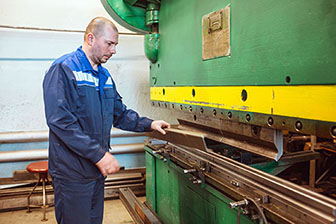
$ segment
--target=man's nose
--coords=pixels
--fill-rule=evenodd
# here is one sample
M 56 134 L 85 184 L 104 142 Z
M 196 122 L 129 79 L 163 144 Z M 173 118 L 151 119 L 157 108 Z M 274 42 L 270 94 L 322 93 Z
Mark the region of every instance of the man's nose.
M 111 54 L 116 54 L 116 46 L 111 46 L 110 50 Z

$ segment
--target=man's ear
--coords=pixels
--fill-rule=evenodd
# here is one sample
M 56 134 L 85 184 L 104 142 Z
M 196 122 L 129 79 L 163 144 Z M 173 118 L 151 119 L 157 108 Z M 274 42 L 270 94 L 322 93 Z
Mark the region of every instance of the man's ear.
M 94 35 L 92 33 L 88 33 L 90 34 L 87 34 L 87 39 L 86 37 L 87 41 L 87 44 L 90 46 L 94 45 L 93 44 L 94 39 Z

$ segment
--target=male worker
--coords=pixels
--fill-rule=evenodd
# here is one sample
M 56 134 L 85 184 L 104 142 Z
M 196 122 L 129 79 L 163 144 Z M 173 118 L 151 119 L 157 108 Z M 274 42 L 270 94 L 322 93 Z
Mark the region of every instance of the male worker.
M 111 56 L 116 53 L 116 46 L 118 42 L 118 31 L 116 27 L 109 19 L 98 17 L 90 22 L 86 29 L 83 45 L 75 51 L 56 60 L 45 75 L 43 85 L 46 119 L 50 129 L 49 136 L 49 171 L 53 180 L 55 195 L 55 210 L 57 222 L 68 224 L 85 224 L 102 223 L 104 198 L 104 181 L 106 176 L 119 171 L 119 165 L 117 161 L 109 152 L 110 131 L 112 126 L 127 130 L 138 132 L 156 130 L 165 135 L 163 128 L 169 127 L 169 124 L 161 120 L 155 121 L 145 117 L 141 117 L 134 111 L 126 108 L 108 71 L 101 64 L 106 63 Z

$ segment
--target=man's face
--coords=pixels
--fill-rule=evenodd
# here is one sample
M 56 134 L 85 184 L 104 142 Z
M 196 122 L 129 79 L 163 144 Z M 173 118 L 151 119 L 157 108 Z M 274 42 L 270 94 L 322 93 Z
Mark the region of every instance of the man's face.
M 108 26 L 106 26 L 103 32 L 98 36 L 94 36 L 94 39 L 92 47 L 92 58 L 94 62 L 94 63 L 99 64 L 106 63 L 111 56 L 116 53 L 116 46 L 118 43 L 118 32 L 114 31 L 112 27 Z

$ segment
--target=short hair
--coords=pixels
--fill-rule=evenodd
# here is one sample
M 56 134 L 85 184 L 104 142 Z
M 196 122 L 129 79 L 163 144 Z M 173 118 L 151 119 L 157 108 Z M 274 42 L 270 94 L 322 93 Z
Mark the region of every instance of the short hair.
M 99 36 L 104 32 L 104 28 L 108 25 L 116 32 L 118 33 L 118 30 L 114 23 L 110 20 L 104 17 L 97 17 L 91 20 L 91 21 L 86 28 L 84 37 L 84 41 L 86 40 L 87 36 L 89 33 L 93 33 L 94 35 Z

